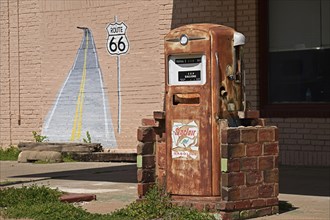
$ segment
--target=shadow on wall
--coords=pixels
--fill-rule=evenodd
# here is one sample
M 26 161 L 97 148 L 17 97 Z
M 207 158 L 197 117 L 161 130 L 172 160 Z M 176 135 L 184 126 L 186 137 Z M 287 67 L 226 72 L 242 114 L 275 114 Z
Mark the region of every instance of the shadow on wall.
M 212 23 L 219 24 L 228 25 L 233 27 L 234 23 L 230 24 L 228 21 L 229 17 L 234 17 L 236 12 L 225 9 L 230 6 L 226 5 L 224 7 L 224 1 L 215 0 L 211 1 L 199 0 L 173 0 L 173 6 L 172 17 L 171 30 L 176 28 L 187 24 L 198 23 Z M 231 3 L 231 7 L 235 6 Z M 230 3 L 232 1 L 226 1 Z
M 279 185 L 280 193 L 289 194 L 307 195 L 322 196 L 330 196 L 330 167 L 304 167 L 298 166 L 300 167 L 288 166 L 282 166 L 279 168 L 280 180 Z

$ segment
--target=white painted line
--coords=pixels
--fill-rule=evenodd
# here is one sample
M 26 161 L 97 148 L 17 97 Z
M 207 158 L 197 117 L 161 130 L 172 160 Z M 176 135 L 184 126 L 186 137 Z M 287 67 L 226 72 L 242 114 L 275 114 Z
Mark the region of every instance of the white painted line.
M 109 140 L 109 129 L 106 105 L 106 103 L 104 91 L 103 79 L 101 73 L 101 71 L 98 65 L 98 57 L 95 48 L 95 44 L 93 36 L 91 30 L 90 32 L 91 39 L 93 46 L 94 53 L 96 65 L 97 69 L 98 67 L 98 72 L 100 80 L 102 95 L 103 107 L 104 117 L 105 135 L 107 140 Z
M 109 138 L 108 121 L 108 120 L 106 108 L 106 104 L 103 84 L 103 80 L 101 75 L 100 68 L 98 68 L 98 72 L 100 80 L 102 94 L 103 106 L 104 116 L 105 130 L 105 134 L 107 141 Z

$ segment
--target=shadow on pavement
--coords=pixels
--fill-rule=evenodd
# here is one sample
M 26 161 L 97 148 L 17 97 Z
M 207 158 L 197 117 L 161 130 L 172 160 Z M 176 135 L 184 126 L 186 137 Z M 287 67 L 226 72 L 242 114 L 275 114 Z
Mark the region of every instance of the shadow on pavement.
M 307 167 L 285 166 L 280 166 L 279 170 L 280 180 L 279 185 L 279 189 L 280 193 L 289 194 L 305 195 L 322 196 L 330 196 L 330 167 Z
M 330 167 L 307 167 L 285 166 L 280 166 L 279 170 L 280 180 L 279 185 L 280 193 L 301 195 L 324 196 L 330 196 Z M 136 164 L 130 164 L 128 165 L 114 166 L 108 167 L 85 169 L 72 170 L 55 172 L 47 172 L 35 174 L 12 176 L 14 178 L 44 178 L 73 180 L 94 181 L 114 182 L 137 183 L 137 171 Z
M 137 183 L 137 168 L 135 163 L 131 165 L 116 166 L 108 167 L 96 168 L 86 169 L 82 169 L 65 171 L 53 172 L 49 172 L 34 174 L 27 175 L 11 176 L 11 178 L 49 178 L 53 179 L 72 180 L 91 181 L 114 182 L 133 183 Z
M 279 214 L 280 214 L 292 211 L 298 209 L 298 207 L 293 206 L 290 202 L 282 200 L 280 200 L 279 203 Z

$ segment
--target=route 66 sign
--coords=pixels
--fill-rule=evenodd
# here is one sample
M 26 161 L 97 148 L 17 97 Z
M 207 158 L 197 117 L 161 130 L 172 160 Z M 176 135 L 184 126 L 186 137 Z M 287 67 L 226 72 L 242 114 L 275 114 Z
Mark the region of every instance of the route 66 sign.
M 111 55 L 115 55 L 126 54 L 128 51 L 129 47 L 129 43 L 126 35 L 126 31 L 127 27 L 124 22 L 120 23 L 116 22 L 114 23 L 110 23 L 107 27 L 108 34 L 107 45 L 107 49 L 110 54 Z

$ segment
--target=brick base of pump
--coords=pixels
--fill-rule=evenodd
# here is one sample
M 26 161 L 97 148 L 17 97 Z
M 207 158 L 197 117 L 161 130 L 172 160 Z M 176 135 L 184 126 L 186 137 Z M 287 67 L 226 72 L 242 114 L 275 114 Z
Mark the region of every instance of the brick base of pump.
M 229 127 L 226 119 L 220 120 L 221 146 L 221 179 L 220 183 L 221 191 L 220 196 L 208 197 L 184 196 L 171 196 L 172 203 L 183 206 L 192 207 L 202 211 L 207 211 L 220 215 L 222 220 L 227 220 L 244 219 L 275 214 L 279 212 L 278 204 L 279 184 L 278 155 L 279 151 L 278 140 L 278 131 L 277 127 L 265 125 L 265 120 L 257 118 L 249 121 L 252 126 Z M 137 163 L 138 169 L 137 173 L 139 198 L 143 198 L 149 188 L 157 183 L 159 185 L 165 187 L 166 175 L 165 112 L 154 112 L 154 119 L 142 119 L 142 126 L 137 129 L 137 136 L 139 143 L 137 147 Z

